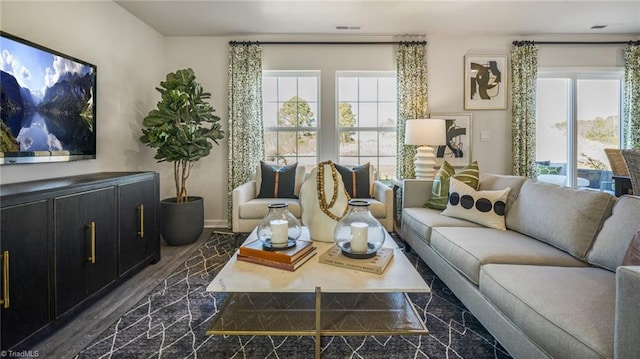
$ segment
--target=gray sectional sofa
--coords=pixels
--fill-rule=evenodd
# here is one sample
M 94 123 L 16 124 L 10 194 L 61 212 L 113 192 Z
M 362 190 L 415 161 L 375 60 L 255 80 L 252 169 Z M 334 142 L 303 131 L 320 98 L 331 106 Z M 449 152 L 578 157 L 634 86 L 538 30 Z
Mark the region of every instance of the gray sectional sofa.
M 524 177 L 483 174 L 480 178 L 480 190 L 511 189 L 507 203 L 506 230 L 491 229 L 465 220 L 442 216 L 440 211 L 423 207 L 431 193 L 432 181 L 404 180 L 401 237 L 427 264 L 504 347 L 516 358 L 640 358 L 640 266 L 620 266 L 633 234 L 640 230 L 640 196 L 624 196 L 618 199 L 606 193 L 563 187 L 531 180 Z

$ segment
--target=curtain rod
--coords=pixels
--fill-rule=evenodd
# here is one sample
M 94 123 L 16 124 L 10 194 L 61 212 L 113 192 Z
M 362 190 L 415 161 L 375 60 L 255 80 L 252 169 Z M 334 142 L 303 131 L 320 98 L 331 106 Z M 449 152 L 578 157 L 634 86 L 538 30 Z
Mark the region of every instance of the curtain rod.
M 352 41 L 339 42 L 329 41 L 229 41 L 229 45 L 250 45 L 254 44 L 259 45 L 386 45 L 409 44 L 427 44 L 427 41 L 391 41 L 387 42 L 383 41 L 374 42 Z
M 515 46 L 521 46 L 529 44 L 536 45 L 610 45 L 640 45 L 640 40 L 633 41 L 632 39 L 628 41 L 514 41 L 511 43 Z

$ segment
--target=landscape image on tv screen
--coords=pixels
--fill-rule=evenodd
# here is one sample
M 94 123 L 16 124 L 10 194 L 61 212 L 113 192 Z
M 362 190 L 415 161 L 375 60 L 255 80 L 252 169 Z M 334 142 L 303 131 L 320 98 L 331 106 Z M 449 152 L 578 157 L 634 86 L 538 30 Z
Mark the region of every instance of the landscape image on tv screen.
M 96 118 L 95 111 L 96 67 L 90 64 L 34 44 L 3 32 L 0 37 L 0 164 L 13 163 L 48 162 L 95 158 L 96 153 Z

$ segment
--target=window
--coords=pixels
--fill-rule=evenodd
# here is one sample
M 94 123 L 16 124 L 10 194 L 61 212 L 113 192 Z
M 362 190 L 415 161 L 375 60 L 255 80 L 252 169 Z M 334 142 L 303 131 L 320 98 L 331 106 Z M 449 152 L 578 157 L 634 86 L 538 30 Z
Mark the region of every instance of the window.
M 549 161 L 551 166 L 560 168 L 559 175 L 545 176 L 538 179 L 558 182 L 562 184 L 598 190 L 611 190 L 611 170 L 604 148 L 619 148 L 621 112 L 622 78 L 622 71 L 587 71 L 547 72 L 541 71 L 537 83 L 536 122 L 536 161 Z
M 377 169 L 377 178 L 383 180 L 389 180 L 396 175 L 396 131 L 397 117 L 396 74 L 391 72 L 355 73 L 337 72 L 337 109 L 339 145 L 339 162 L 343 164 L 361 164 L 369 162 Z
M 310 168 L 317 164 L 317 142 L 319 111 L 319 72 L 278 72 L 264 71 L 263 76 L 263 116 L 265 151 L 265 160 L 282 164 L 290 164 L 297 162 Z

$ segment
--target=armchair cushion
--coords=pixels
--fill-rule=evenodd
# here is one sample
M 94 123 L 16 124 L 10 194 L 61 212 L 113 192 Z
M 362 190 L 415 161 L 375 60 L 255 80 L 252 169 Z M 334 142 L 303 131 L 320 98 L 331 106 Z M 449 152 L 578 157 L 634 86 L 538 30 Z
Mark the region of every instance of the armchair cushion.
M 336 169 L 341 175 L 345 187 L 351 198 L 371 198 L 370 164 L 367 163 L 363 165 L 349 166 L 349 167 L 337 164 L 334 164 Z
M 291 165 L 283 166 L 272 165 L 262 161 L 260 163 L 260 181 L 259 192 L 256 198 L 299 198 L 295 193 L 295 185 L 297 162 Z

